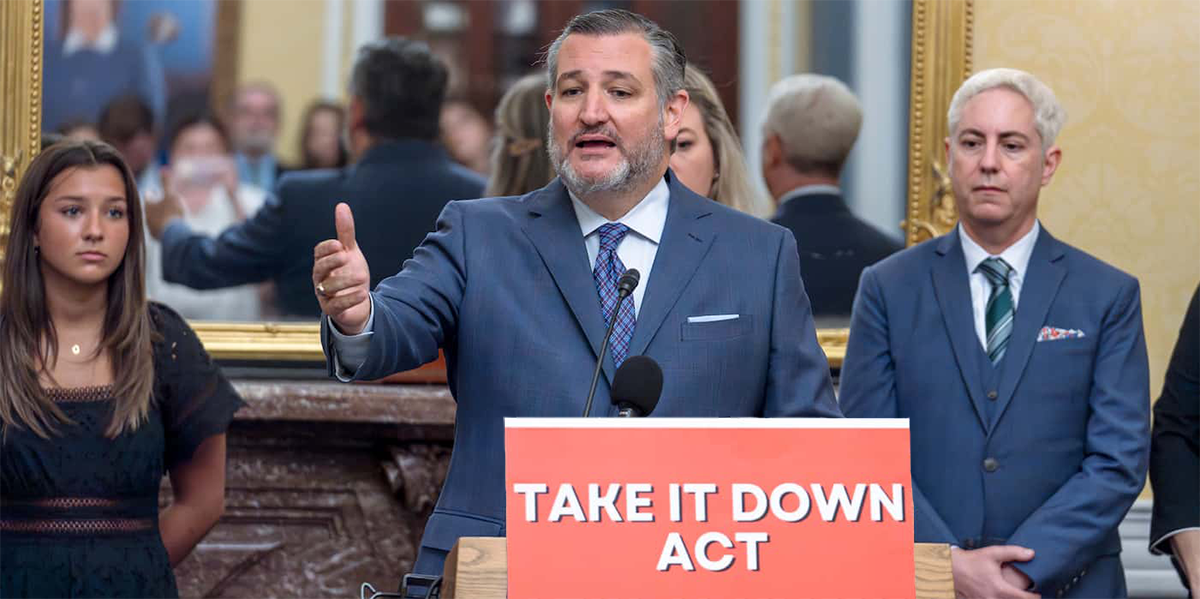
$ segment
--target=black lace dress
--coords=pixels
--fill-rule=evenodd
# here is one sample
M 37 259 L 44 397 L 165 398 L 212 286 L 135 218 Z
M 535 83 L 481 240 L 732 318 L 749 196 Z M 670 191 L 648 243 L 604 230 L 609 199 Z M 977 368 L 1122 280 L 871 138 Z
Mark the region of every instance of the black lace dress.
M 162 305 L 150 304 L 151 317 L 162 338 L 154 343 L 155 399 L 148 422 L 114 439 L 105 438 L 112 387 L 47 390 L 76 425 L 61 428 L 58 435 L 45 440 L 22 428 L 10 427 L 0 449 L 0 597 L 177 597 L 175 578 L 158 530 L 158 494 L 163 475 L 176 464 L 189 460 L 200 442 L 225 430 L 242 401 L 181 317 Z

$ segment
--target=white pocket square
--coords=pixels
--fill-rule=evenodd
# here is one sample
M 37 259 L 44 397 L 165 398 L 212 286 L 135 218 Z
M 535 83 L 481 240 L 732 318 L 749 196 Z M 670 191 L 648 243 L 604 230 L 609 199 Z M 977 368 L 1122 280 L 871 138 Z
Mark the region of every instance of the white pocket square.
M 737 319 L 741 316 L 738 314 L 719 314 L 715 315 L 688 316 L 687 320 L 688 323 L 704 323 L 724 321 Z

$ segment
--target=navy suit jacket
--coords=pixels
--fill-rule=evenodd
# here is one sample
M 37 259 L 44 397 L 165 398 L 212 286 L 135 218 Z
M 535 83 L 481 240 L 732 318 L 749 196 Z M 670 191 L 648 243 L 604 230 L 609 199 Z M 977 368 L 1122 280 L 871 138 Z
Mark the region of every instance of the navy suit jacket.
M 289 172 L 277 183 L 277 198 L 269 198 L 261 209 L 245 221 L 229 227 L 216 239 L 194 232 L 180 222 L 169 225 L 162 238 L 164 279 L 198 289 L 219 288 L 272 279 L 275 283 L 279 308 L 288 317 L 317 318 L 321 314 L 312 285 L 313 249 L 320 241 L 336 238 L 333 209 L 339 201 L 349 203 L 356 221 L 356 239 L 369 261 L 373 285 L 400 268 L 432 228 L 443 207 L 451 200 L 478 197 L 485 184 L 482 177 L 452 162 L 441 148 L 423 140 L 384 141 L 369 149 L 356 164 L 340 169 Z
M 458 404 L 454 449 L 445 485 L 426 528 L 417 570 L 440 570 L 440 561 L 426 562 L 428 553 L 445 554 L 459 537 L 505 534 L 504 417 L 581 417 L 605 327 L 584 241 L 567 191 L 557 178 L 546 187 L 524 196 L 453 202 L 442 212 L 437 228 L 415 252 L 412 260 L 374 291 L 374 329 L 367 360 L 355 373 L 355 379 L 375 379 L 432 361 L 444 347 L 451 390 Z M 670 196 L 667 218 L 636 324 L 628 356 L 645 354 L 660 363 L 665 377 L 661 398 L 652 416 L 725 417 L 839 417 L 826 358 L 819 345 L 800 275 L 794 238 L 786 229 L 740 213 L 688 191 L 668 172 Z M 608 391 L 615 369 L 608 351 L 593 408 L 593 416 L 615 416 Z M 688 316 L 739 314 L 732 320 L 689 323 Z
M 861 273 L 864 268 L 902 249 L 903 244 L 887 236 L 868 223 L 855 216 L 847 207 L 842 197 L 835 194 L 813 194 L 796 197 L 785 202 L 772 221 L 790 229 L 796 237 L 800 255 L 801 271 L 815 317 L 850 315 L 855 294 Z
M 1125 595 L 1118 525 L 1143 487 L 1148 467 L 1149 433 L 1148 361 L 1144 340 L 1138 283 L 1133 277 L 1057 240 L 1042 228 L 1027 267 L 1006 355 L 993 370 L 975 331 L 967 269 L 957 231 L 903 251 L 864 271 L 854 308 L 849 340 L 840 380 L 840 404 L 846 416 L 910 418 L 916 542 L 951 543 L 967 549 L 1008 543 L 1034 549 L 1034 559 L 1014 565 L 1029 576 L 1043 596 L 1116 597 Z M 1042 327 L 1080 330 L 1084 336 L 1037 341 Z

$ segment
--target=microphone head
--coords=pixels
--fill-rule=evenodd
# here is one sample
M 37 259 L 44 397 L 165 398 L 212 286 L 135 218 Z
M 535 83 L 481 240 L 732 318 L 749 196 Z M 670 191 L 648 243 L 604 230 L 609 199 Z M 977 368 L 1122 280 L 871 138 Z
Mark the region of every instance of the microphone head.
M 636 269 L 631 268 L 625 271 L 619 278 L 617 282 L 617 290 L 620 295 L 625 296 L 631 294 L 638 285 L 640 281 L 640 272 Z
M 620 407 L 631 407 L 640 412 L 640 415 L 648 415 L 654 410 L 660 398 L 663 384 L 663 373 L 658 363 L 648 356 L 640 355 L 627 358 L 615 372 L 610 400 Z

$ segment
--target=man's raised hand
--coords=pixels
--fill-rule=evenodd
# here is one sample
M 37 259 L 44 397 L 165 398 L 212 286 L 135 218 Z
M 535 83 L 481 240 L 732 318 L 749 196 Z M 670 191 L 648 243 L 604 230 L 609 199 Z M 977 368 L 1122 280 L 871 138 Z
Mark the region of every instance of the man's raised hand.
M 322 312 L 330 317 L 341 333 L 352 335 L 362 332 L 370 315 L 369 285 L 370 277 L 368 264 L 355 239 L 355 228 L 351 208 L 346 203 L 339 203 L 335 209 L 335 225 L 338 239 L 325 240 L 315 246 L 314 251 L 313 284 Z

